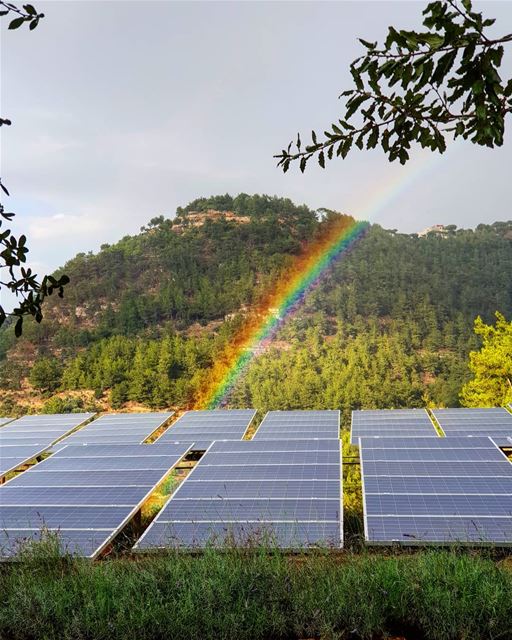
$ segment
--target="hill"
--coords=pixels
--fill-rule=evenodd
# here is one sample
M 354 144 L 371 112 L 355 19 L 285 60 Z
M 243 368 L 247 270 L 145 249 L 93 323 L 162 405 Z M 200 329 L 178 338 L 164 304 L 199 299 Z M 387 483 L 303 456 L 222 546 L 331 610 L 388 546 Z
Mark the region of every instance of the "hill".
M 16 342 L 9 328 L 0 333 L 0 414 L 31 409 L 57 410 L 88 407 L 113 408 L 144 405 L 157 408 L 186 405 L 224 344 L 296 254 L 300 253 L 337 213 L 294 205 L 289 199 L 243 194 L 201 198 L 177 210 L 175 218 L 155 217 L 135 236 L 127 236 L 114 245 L 104 245 L 97 254 L 79 254 L 61 269 L 72 278 L 63 301 L 49 301 L 42 325 L 27 323 L 23 338 Z M 374 225 L 353 250 L 332 268 L 317 288 L 308 295 L 299 314 L 283 327 L 270 348 L 259 354 L 234 392 L 231 403 L 263 409 L 289 408 L 421 406 L 427 403 L 457 405 L 460 387 L 467 378 L 467 353 L 478 345 L 471 329 L 477 314 L 489 323 L 498 309 L 506 316 L 512 315 L 512 222 L 501 222 L 464 231 L 449 224 L 441 235 L 434 231 L 422 237 L 396 233 Z

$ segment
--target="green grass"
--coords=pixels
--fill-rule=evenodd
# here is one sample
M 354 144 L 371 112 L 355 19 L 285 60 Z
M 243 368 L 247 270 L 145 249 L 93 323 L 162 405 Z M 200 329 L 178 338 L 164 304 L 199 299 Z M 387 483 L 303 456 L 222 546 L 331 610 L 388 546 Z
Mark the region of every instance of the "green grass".
M 212 549 L 195 556 L 173 552 L 164 555 L 115 559 L 94 563 L 59 556 L 51 539 L 43 548 L 35 546 L 25 557 L 24 562 L 0 565 L 0 639 L 5 640 L 140 640 L 189 639 L 242 640 L 308 638 L 384 638 L 390 635 L 403 635 L 409 640 L 478 640 L 482 639 L 505 640 L 512 638 L 512 571 L 489 554 L 466 551 L 423 551 L 396 555 L 317 552 L 293 557 L 271 549 L 216 551 Z

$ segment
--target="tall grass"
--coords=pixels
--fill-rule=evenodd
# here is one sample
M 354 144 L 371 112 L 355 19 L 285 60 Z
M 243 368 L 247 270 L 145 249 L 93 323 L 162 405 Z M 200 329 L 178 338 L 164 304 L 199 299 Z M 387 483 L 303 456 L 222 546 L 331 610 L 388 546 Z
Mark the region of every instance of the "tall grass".
M 400 555 L 366 554 L 332 554 L 320 551 L 308 555 L 288 556 L 274 549 L 231 550 L 222 552 L 210 549 L 196 556 L 173 552 L 163 555 L 110 560 L 96 563 L 56 556 L 53 548 L 38 551 L 36 547 L 19 563 L 0 566 L 0 639 L 5 640 L 139 640 L 188 639 L 243 640 L 303 638 L 382 638 L 392 634 L 405 636 L 409 640 L 453 640 L 512 639 L 512 572 L 489 556 L 467 552 L 433 550 Z

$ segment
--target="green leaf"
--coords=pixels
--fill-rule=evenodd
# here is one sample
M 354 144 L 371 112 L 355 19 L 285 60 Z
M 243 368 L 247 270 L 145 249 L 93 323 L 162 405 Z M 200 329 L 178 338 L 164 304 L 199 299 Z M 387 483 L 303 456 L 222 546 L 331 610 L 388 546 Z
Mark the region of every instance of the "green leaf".
M 25 20 L 22 16 L 11 21 L 8 28 L 11 30 L 17 29 L 18 28 L 22 25 Z
M 431 49 L 436 49 L 443 45 L 444 41 L 444 37 L 437 34 L 421 34 L 421 38 L 425 43 L 429 45 Z
M 377 46 L 377 42 L 373 43 L 367 41 L 361 38 L 358 38 L 359 41 L 368 49 L 373 50 Z
M 19 317 L 16 322 L 14 330 L 15 334 L 16 337 L 20 337 L 22 333 L 23 317 Z
M 37 13 L 34 7 L 30 4 L 25 4 L 27 5 L 23 5 L 24 10 L 29 14 L 34 15 L 38 14 Z
M 325 158 L 324 151 L 321 151 L 319 154 L 318 158 L 318 162 L 321 167 L 324 168 L 325 168 Z

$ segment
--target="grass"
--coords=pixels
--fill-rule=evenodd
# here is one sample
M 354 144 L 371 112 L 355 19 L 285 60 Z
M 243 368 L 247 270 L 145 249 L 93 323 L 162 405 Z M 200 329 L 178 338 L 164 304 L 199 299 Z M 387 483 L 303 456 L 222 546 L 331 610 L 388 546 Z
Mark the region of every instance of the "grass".
M 404 636 L 409 640 L 506 640 L 512 638 L 512 570 L 484 552 L 431 550 L 395 555 L 372 553 L 335 555 L 320 551 L 304 555 L 288 556 L 274 549 L 234 549 L 222 552 L 210 549 L 197 556 L 174 552 L 156 556 L 120 558 L 94 563 L 59 555 L 51 536 L 45 543 L 28 548 L 23 562 L 0 565 L 0 639 L 5 640 L 160 640 L 166 639 L 273 640 L 298 638 L 363 639 Z

